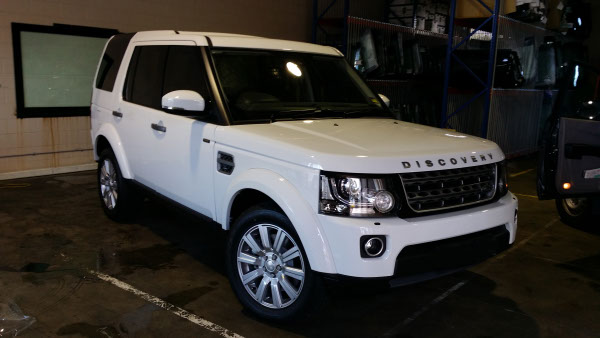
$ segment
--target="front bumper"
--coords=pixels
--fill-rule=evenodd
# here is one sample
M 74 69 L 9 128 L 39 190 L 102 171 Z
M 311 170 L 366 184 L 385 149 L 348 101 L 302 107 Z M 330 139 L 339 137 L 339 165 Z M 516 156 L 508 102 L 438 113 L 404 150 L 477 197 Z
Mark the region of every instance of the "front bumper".
M 401 261 L 403 256 L 399 256 L 403 249 L 409 246 L 413 248 L 420 244 L 444 240 L 475 233 L 504 226 L 508 234 L 500 239 L 495 235 L 494 240 L 508 241 L 506 247 L 514 242 L 517 228 L 516 219 L 516 212 L 518 208 L 517 198 L 510 192 L 505 196 L 493 203 L 462 210 L 429 216 L 424 216 L 406 219 L 394 218 L 354 218 L 319 215 L 319 219 L 330 247 L 337 274 L 346 276 L 367 278 L 390 277 L 397 275 L 404 275 L 403 270 L 406 265 L 399 264 L 397 269 L 397 261 Z M 386 251 L 380 258 L 361 258 L 359 241 L 362 235 L 383 235 L 386 239 Z M 426 273 L 431 262 L 423 259 L 423 267 L 419 268 L 420 273 Z M 491 254 L 504 248 L 501 244 L 496 250 L 490 250 Z M 418 261 L 410 260 L 413 268 Z M 477 241 L 478 236 L 471 236 L 473 241 Z M 419 246 L 426 250 L 428 246 Z M 497 246 L 495 242 L 490 244 Z

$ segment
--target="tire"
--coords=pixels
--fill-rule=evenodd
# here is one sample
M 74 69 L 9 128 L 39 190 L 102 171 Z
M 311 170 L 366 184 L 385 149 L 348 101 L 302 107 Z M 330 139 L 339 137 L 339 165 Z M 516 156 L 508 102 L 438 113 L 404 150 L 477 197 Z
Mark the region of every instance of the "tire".
M 111 149 L 105 149 L 100 154 L 98 163 L 97 176 L 98 189 L 101 205 L 106 215 L 113 220 L 118 221 L 123 221 L 130 220 L 133 216 L 137 208 L 139 199 L 128 181 L 123 178 L 119 165 L 113 152 Z
M 592 220 L 591 216 L 592 212 L 591 201 L 586 198 L 562 198 L 556 199 L 556 207 L 562 221 L 567 224 L 576 227 L 584 227 L 591 224 Z
M 255 207 L 247 210 L 234 222 L 227 246 L 227 267 L 230 283 L 235 294 L 244 307 L 257 316 L 267 320 L 286 321 L 300 319 L 311 312 L 323 297 L 320 276 L 311 270 L 305 251 L 289 219 L 280 212 L 264 207 Z M 269 238 L 266 244 L 264 238 Z

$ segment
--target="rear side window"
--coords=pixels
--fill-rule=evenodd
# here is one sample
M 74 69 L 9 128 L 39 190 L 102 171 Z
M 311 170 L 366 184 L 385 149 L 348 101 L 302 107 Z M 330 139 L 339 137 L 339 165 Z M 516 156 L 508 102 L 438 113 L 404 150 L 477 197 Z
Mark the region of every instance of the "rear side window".
M 130 41 L 134 34 L 120 34 L 116 35 L 109 41 L 99 67 L 95 86 L 96 88 L 108 91 L 112 91 L 113 89 L 117 74 L 120 66 L 126 49 Z

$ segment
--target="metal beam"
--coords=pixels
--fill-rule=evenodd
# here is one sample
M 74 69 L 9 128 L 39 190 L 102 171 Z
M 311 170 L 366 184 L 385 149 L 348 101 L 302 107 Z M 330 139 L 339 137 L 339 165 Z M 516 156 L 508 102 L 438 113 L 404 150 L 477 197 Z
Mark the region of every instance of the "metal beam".
M 488 124 L 489 120 L 489 116 L 491 104 L 491 96 L 493 88 L 495 66 L 496 62 L 497 32 L 498 26 L 497 28 L 498 21 L 500 0 L 495 0 L 495 4 L 494 11 L 492 14 L 493 19 L 492 24 L 492 33 L 491 44 L 489 54 L 489 61 L 488 68 L 487 81 L 488 95 L 485 101 L 484 106 L 481 129 L 481 137 L 487 138 Z
M 469 34 L 454 46 L 454 28 L 457 0 L 452 0 L 450 6 L 450 12 L 448 32 L 448 44 L 446 52 L 446 61 L 444 73 L 444 83 L 442 105 L 441 127 L 444 128 L 448 125 L 448 120 L 474 102 L 476 99 L 485 94 L 484 106 L 482 112 L 482 119 L 480 131 L 480 137 L 487 138 L 491 95 L 493 89 L 495 65 L 496 63 L 496 55 L 498 20 L 500 8 L 500 0 L 495 0 L 493 10 L 480 0 L 475 0 L 479 3 L 492 14 L 488 18 Z M 492 20 L 492 35 L 489 48 L 487 76 L 485 81 L 475 74 L 454 52 L 471 38 L 476 33 Z M 450 71 L 452 64 L 452 60 L 461 66 L 482 85 L 485 88 L 468 100 L 457 109 L 448 115 L 448 90 L 450 79 Z
M 450 68 L 452 59 L 452 55 L 454 42 L 453 35 L 454 37 L 454 22 L 456 7 L 456 0 L 452 0 L 450 4 L 450 14 L 448 24 L 448 42 L 447 47 L 444 74 L 443 95 L 442 102 L 442 110 L 441 123 L 440 127 L 446 128 L 448 119 L 447 115 L 448 111 L 448 92 L 450 72 Z

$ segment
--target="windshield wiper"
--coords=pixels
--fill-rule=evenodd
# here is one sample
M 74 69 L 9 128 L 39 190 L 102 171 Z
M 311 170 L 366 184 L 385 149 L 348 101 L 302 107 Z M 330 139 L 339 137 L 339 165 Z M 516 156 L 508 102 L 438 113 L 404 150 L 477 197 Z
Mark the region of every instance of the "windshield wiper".
M 272 112 L 270 116 L 270 121 L 271 123 L 275 122 L 278 118 L 284 117 L 290 119 L 294 119 L 296 115 L 301 114 L 311 113 L 317 111 L 318 109 L 319 108 L 310 107 L 312 108 L 307 108 L 288 110 L 281 110 Z
M 383 116 L 381 115 L 376 115 L 369 113 L 373 110 L 369 109 L 349 110 L 344 110 L 324 108 L 312 107 L 311 108 L 290 110 L 285 110 L 273 112 L 271 115 L 271 122 L 273 122 L 278 118 L 296 119 L 315 118 L 346 118 L 352 116 L 359 115 L 374 116 Z

